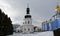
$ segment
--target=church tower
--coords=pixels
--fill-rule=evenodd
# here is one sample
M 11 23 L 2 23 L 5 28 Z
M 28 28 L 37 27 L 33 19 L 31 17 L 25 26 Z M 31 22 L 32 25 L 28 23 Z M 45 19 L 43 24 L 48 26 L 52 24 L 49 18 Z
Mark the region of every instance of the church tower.
M 28 4 L 26 11 L 25 19 L 23 20 L 25 20 L 24 24 L 30 24 L 28 25 L 32 24 L 32 16 L 30 14 L 30 9 Z
M 32 24 L 32 16 L 30 14 L 30 10 L 29 5 L 27 5 L 26 14 L 24 17 L 24 23 L 22 27 L 24 27 L 22 29 L 23 33 L 30 33 L 34 32 L 34 26 Z

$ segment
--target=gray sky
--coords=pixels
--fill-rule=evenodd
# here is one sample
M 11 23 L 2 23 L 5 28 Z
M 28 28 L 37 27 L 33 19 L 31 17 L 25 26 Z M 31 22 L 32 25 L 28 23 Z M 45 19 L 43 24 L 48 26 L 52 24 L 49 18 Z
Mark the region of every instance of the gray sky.
M 11 23 L 15 24 L 13 23 L 17 24 L 21 24 L 22 25 L 24 17 L 26 13 L 27 2 L 28 3 L 29 1 L 29 5 L 31 12 L 30 10 L 30 14 L 32 15 L 33 24 L 38 26 L 39 25 L 40 27 L 41 23 L 42 22 L 51 18 L 55 13 L 55 8 L 58 2 L 59 6 L 60 4 L 60 0 L 28 0 L 30 1 L 26 0 L 0 0 L 0 8 L 10 17 L 13 22 Z

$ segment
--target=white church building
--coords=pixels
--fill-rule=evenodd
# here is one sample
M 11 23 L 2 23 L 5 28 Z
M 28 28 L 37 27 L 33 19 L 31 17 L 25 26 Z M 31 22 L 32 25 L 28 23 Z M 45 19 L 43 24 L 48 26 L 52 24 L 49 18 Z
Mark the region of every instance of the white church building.
M 22 26 L 22 32 L 25 33 L 29 33 L 34 32 L 34 26 L 32 24 L 32 16 L 30 14 L 30 9 L 31 8 L 27 7 L 26 12 L 27 12 L 25 16 L 24 17 L 24 24 Z
M 34 25 L 32 25 L 32 16 L 30 15 L 30 9 L 28 5 L 27 9 L 26 9 L 26 15 L 24 16 L 24 21 L 22 26 L 20 26 L 20 29 L 17 29 L 17 32 L 19 30 L 19 31 L 22 31 L 22 33 L 31 33 L 34 32 Z M 19 28 L 19 27 L 18 27 Z

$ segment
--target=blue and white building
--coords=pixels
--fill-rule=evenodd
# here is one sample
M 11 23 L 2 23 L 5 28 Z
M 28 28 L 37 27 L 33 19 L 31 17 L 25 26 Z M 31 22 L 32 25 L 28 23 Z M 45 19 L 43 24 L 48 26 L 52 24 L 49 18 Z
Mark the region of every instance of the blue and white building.
M 60 8 L 58 4 L 56 8 L 55 11 L 56 9 L 56 14 L 48 21 L 44 21 L 42 24 L 42 30 L 45 31 L 52 31 L 58 28 L 60 28 Z

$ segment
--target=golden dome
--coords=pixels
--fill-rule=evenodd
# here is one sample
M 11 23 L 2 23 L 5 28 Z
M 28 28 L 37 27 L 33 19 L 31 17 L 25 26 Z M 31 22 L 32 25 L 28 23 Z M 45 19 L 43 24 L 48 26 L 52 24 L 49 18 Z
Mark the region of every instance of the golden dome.
M 59 11 L 60 9 L 59 5 L 57 5 L 55 11 Z

